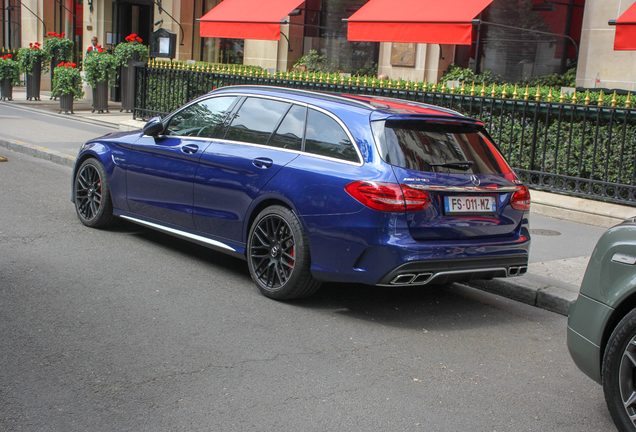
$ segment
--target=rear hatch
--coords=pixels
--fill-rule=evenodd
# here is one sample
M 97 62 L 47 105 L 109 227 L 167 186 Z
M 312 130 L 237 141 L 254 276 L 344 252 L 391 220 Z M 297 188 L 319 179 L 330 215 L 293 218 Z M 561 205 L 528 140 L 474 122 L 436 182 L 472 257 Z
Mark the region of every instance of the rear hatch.
M 380 154 L 383 160 L 392 166 L 396 176 L 403 189 L 410 188 L 428 192 L 431 202 L 424 210 L 406 212 L 411 236 L 419 240 L 466 239 L 510 236 L 518 230 L 525 210 L 529 208 L 529 194 L 483 129 L 482 125 L 469 118 L 418 119 L 414 116 L 391 118 L 371 123 Z

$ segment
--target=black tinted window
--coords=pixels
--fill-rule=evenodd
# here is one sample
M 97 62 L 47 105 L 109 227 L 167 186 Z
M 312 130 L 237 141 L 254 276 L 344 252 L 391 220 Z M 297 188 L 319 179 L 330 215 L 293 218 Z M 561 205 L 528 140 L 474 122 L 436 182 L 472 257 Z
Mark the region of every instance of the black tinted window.
M 339 123 L 332 118 L 320 112 L 310 109 L 308 115 L 305 146 L 305 151 L 316 154 L 351 161 L 358 162 L 359 159 L 353 144 Z
M 257 98 L 248 98 L 240 108 L 237 114 L 234 118 L 225 138 L 231 140 L 260 144 L 266 144 L 277 125 L 282 117 L 286 112 L 290 104 L 283 102 Z
M 302 141 L 304 133 L 307 108 L 296 105 L 294 105 L 287 114 L 271 140 L 269 145 L 289 149 L 300 150 L 302 146 Z
M 392 165 L 408 169 L 426 172 L 496 174 L 507 173 L 511 171 L 509 167 L 495 146 L 480 132 L 476 128 L 469 126 L 434 123 L 426 123 L 422 121 L 389 121 L 372 122 L 372 128 L 378 142 L 380 154 L 383 160 Z
M 177 113 L 172 117 L 169 123 L 166 134 L 168 135 L 187 136 L 194 136 L 215 138 L 219 138 L 224 133 L 222 123 L 226 113 L 230 108 L 236 97 L 217 97 L 204 100 L 191 105 Z

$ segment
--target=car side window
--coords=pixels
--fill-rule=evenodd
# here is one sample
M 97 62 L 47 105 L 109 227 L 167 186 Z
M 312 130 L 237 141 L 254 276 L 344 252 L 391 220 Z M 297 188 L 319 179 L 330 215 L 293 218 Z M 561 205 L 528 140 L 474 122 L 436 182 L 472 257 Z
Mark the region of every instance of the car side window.
M 231 107 L 236 98 L 232 97 L 216 97 L 203 100 L 189 106 L 177 113 L 171 118 L 166 130 L 166 135 L 175 136 L 190 136 L 212 138 L 221 138 L 224 131 L 222 125 L 226 114 Z
M 279 123 L 282 117 L 287 111 L 290 105 L 289 103 L 261 98 L 248 98 L 240 108 L 238 112 L 234 117 L 227 133 L 224 139 L 259 144 L 267 144 L 272 133 Z
M 311 153 L 355 162 L 359 162 L 359 158 L 354 146 L 348 136 L 338 122 L 329 116 L 313 109 L 309 109 L 306 132 L 305 147 L 305 151 Z
M 304 133 L 307 108 L 302 106 L 294 105 L 289 111 L 275 133 L 270 142 L 269 145 L 286 149 L 301 150 L 303 137 Z

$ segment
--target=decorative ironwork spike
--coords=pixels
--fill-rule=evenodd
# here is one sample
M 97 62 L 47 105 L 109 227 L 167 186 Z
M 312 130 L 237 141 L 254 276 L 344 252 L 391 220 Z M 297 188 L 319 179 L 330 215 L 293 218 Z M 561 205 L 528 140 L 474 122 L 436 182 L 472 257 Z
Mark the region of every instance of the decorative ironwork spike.
M 485 85 L 485 81 L 484 80 L 482 87 L 482 89 L 480 93 L 480 96 L 484 97 L 485 95 L 486 89 Z
M 597 101 L 598 105 L 601 106 L 603 105 L 603 90 L 601 90 L 599 94 L 599 97 Z
M 552 88 L 551 86 L 549 91 L 548 98 L 548 102 L 552 102 L 553 96 L 552 92 Z
M 371 82 L 371 86 L 374 87 L 376 87 L 376 84 L 375 77 L 373 77 Z
M 390 79 L 388 80 L 387 81 L 387 86 L 388 88 L 392 88 L 392 80 Z M 398 87 L 399 89 L 399 85 L 398 83 Z
M 319 82 L 322 83 L 324 79 L 322 70 L 320 73 Z
M 470 95 L 473 96 L 475 95 L 475 83 L 474 80 L 471 87 L 471 91 Z
M 384 81 L 385 80 L 381 79 L 379 81 L 379 87 L 382 88 L 384 87 Z
M 315 82 L 316 80 L 316 72 L 314 71 L 312 78 L 312 82 Z
M 363 84 L 366 88 L 368 85 L 368 79 L 367 75 L 365 75 L 363 83 Z
M 437 86 L 434 82 L 432 88 L 432 92 L 436 92 L 437 90 Z
M 341 77 L 340 84 L 343 85 L 345 84 L 345 79 L 344 75 L 341 75 Z
M 455 94 L 455 89 L 454 82 L 451 82 L 450 92 L 451 94 Z
M 460 88 L 460 93 L 463 95 L 465 95 L 465 83 L 466 82 L 462 81 L 461 90 Z
M 624 107 L 628 108 L 631 108 L 631 102 L 630 98 L 631 96 L 631 92 L 628 92 L 628 95 L 626 101 L 626 106 Z
M 527 84 L 526 89 L 524 95 L 524 100 L 528 100 L 529 98 L 529 87 Z
M 492 92 L 491 94 L 492 98 L 495 98 L 496 96 L 496 84 L 493 84 Z
M 513 92 L 513 99 L 518 99 L 518 87 L 516 84 Z
M 589 91 L 588 89 L 586 92 L 585 103 L 585 105 L 589 105 L 590 102 Z
M 560 103 L 564 103 L 565 99 L 565 97 L 564 93 L 563 88 L 561 88 L 560 97 Z
M 576 89 L 573 93 L 573 95 L 571 101 L 573 104 L 577 104 L 578 99 L 577 98 L 577 94 Z
M 405 89 L 408 90 L 410 90 L 410 80 L 407 80 L 405 85 Z
M 541 100 L 540 87 L 541 86 L 537 86 L 537 91 L 535 95 L 535 99 L 536 101 L 540 101 Z
M 507 84 L 504 84 L 504 87 L 502 93 L 502 98 L 506 98 L 506 94 L 507 96 L 506 92 Z
M 356 77 L 355 85 L 357 86 L 360 86 L 360 78 L 358 74 Z

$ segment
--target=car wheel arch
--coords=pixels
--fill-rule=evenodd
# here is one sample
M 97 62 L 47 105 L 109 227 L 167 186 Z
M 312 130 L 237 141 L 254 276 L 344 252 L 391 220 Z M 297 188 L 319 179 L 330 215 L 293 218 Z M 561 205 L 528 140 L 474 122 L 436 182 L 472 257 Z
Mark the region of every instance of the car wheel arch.
M 86 152 L 76 161 L 73 168 L 72 179 L 72 196 L 71 201 L 74 202 L 75 198 L 75 179 L 82 164 L 87 160 L 92 158 L 100 162 L 104 167 L 108 176 L 108 169 L 99 155 L 91 152 Z
M 600 349 L 600 354 L 601 375 L 602 373 L 602 366 L 604 354 L 611 335 L 618 324 L 631 310 L 636 309 L 636 289 L 631 295 L 626 298 L 615 308 L 607 322 L 603 331 Z
M 243 230 L 243 238 L 247 240 L 250 229 L 259 213 L 264 209 L 271 206 L 278 205 L 288 208 L 295 213 L 302 226 L 304 224 L 293 204 L 289 201 L 281 197 L 275 197 L 271 196 L 269 197 L 264 197 L 259 200 L 255 200 L 250 207 L 247 213 L 249 215 L 245 220 L 245 224 Z

